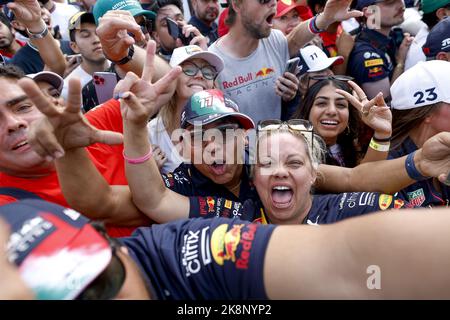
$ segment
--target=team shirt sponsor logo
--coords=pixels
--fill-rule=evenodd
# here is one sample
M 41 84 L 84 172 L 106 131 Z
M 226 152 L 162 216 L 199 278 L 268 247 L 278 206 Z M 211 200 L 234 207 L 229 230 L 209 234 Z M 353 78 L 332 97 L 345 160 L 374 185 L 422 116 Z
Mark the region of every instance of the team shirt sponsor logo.
M 391 204 L 393 199 L 393 195 L 381 194 L 379 198 L 379 208 L 382 210 L 386 210 Z
M 274 67 L 264 67 L 254 72 L 249 72 L 244 75 L 240 75 L 236 76 L 233 80 L 229 81 L 222 81 L 223 90 L 224 89 L 231 89 L 235 87 L 239 87 L 247 84 L 250 85 L 249 82 L 251 82 L 260 79 L 268 78 L 272 78 L 275 74 L 276 73 Z
M 409 202 L 412 206 L 417 207 L 421 206 L 425 201 L 426 199 L 424 192 L 422 188 L 420 188 L 414 191 L 410 192 L 407 193 L 407 194 Z
M 211 253 L 208 247 L 210 239 L 209 230 L 209 226 L 194 232 L 190 230 L 184 236 L 183 241 L 184 243 L 181 252 L 182 264 L 184 268 L 186 277 L 188 277 L 199 272 L 203 266 L 209 265 L 212 261 L 211 257 Z
M 382 65 L 384 64 L 383 60 L 380 58 L 376 58 L 378 59 L 373 59 L 364 61 L 364 64 L 366 68 Z

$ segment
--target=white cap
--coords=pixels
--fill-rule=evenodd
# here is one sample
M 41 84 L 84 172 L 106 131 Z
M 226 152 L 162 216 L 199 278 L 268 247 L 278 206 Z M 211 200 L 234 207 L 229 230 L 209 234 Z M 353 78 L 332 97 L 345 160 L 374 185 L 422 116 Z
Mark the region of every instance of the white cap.
M 306 72 L 314 72 L 321 71 L 328 68 L 334 64 L 339 64 L 344 62 L 344 58 L 342 56 L 338 56 L 330 58 L 318 47 L 314 45 L 310 45 L 300 49 L 300 54 L 302 62 L 302 69 L 300 73 L 302 74 Z
M 214 53 L 213 52 L 205 51 L 196 45 L 191 45 L 175 48 L 173 52 L 169 63 L 172 68 L 179 65 L 188 59 L 197 58 L 203 59 L 213 66 L 214 66 L 217 72 L 223 71 L 224 66 L 224 62 L 221 57 Z
M 36 82 L 39 81 L 43 81 L 48 83 L 54 87 L 60 93 L 61 93 L 64 85 L 64 81 L 62 77 L 55 73 L 50 71 L 43 71 L 33 74 L 27 74 L 26 76 L 32 79 Z
M 399 110 L 404 110 L 416 108 L 429 105 L 440 102 L 450 103 L 450 61 L 434 60 L 432 61 L 420 62 L 409 69 L 396 79 L 390 89 L 392 99 L 391 104 L 391 108 Z

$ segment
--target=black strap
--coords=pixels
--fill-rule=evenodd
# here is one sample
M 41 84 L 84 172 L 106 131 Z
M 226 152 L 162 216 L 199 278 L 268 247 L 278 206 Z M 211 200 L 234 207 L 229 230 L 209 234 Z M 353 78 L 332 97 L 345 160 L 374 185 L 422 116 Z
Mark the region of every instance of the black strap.
M 0 187 L 0 195 L 4 195 L 11 196 L 19 200 L 24 199 L 41 199 L 42 201 L 42 198 L 31 192 L 22 189 L 9 187 Z

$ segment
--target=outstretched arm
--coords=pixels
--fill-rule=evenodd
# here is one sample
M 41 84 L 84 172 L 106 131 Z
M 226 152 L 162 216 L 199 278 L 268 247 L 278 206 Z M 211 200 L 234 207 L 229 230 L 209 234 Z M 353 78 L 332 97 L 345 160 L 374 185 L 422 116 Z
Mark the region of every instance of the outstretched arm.
M 264 281 L 267 294 L 271 299 L 421 299 L 450 298 L 450 257 L 448 253 L 450 249 L 450 211 L 446 209 L 434 209 L 432 214 L 423 209 L 372 215 L 348 220 L 332 225 L 316 227 L 300 226 L 280 226 L 275 229 L 268 244 L 264 265 Z M 380 279 L 378 284 L 374 277 Z
M 130 73 L 116 87 L 115 94 L 120 97 L 122 115 L 124 127 L 124 152 L 128 158 L 141 158 L 149 154 L 151 147 L 148 137 L 147 123 L 150 117 L 158 112 L 158 107 L 156 101 L 161 92 L 171 83 L 180 72 L 180 68 L 175 68 L 172 72 L 170 77 L 166 77 L 152 84 L 153 62 L 155 54 L 156 45 L 152 40 L 148 45 L 148 53 L 141 79 L 134 74 Z M 149 159 L 131 163 L 126 160 L 126 172 L 127 178 L 134 202 L 139 209 L 152 219 L 161 223 L 189 217 L 189 198 L 181 195 L 169 189 L 165 186 L 154 159 Z M 132 91 L 142 93 L 139 99 Z
M 84 147 L 97 142 L 111 144 L 117 144 L 122 142 L 122 134 L 106 131 L 101 131 L 90 125 L 80 111 L 80 82 L 75 79 L 69 81 L 69 94 L 66 108 L 56 108 L 42 93 L 37 86 L 31 79 L 23 78 L 18 83 L 36 106 L 46 117 L 34 122 L 28 133 L 28 141 L 39 155 L 43 156 L 49 161 L 56 161 L 59 179 L 64 196 L 70 205 L 92 219 L 103 220 L 107 223 L 126 226 L 133 226 L 149 222 L 133 204 L 129 190 L 127 186 L 109 186 L 90 160 Z
M 316 187 L 323 192 L 338 193 L 352 191 L 369 191 L 393 194 L 415 182 L 414 180 L 409 177 L 405 167 L 406 156 L 396 159 L 372 162 L 361 164 L 354 168 L 345 168 L 327 165 L 319 165 L 319 175 L 322 177 L 317 180 Z M 417 150 L 414 156 L 414 163 L 419 172 L 424 176 L 433 177 L 437 177 L 443 183 L 450 171 L 450 132 L 441 132 L 425 142 L 422 148 Z
M 316 23 L 317 28 L 324 30 L 328 28 L 328 26 L 335 22 L 346 20 L 353 17 L 358 17 L 362 15 L 362 12 L 353 10 L 349 12 L 349 7 L 352 1 L 353 0 L 328 0 L 325 5 L 324 12 L 317 16 Z M 293 29 L 291 33 L 287 36 L 289 51 L 291 57 L 297 55 L 299 50 L 308 42 L 313 39 L 314 35 L 309 30 L 308 25 L 311 19 L 301 23 Z

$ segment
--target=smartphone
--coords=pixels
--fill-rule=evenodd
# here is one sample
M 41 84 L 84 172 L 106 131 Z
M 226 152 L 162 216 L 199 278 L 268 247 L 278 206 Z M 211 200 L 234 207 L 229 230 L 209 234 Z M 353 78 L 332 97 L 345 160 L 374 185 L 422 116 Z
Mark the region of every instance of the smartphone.
M 192 33 L 191 33 L 189 37 L 185 37 L 182 31 L 182 27 L 177 24 L 177 22 L 172 19 L 168 17 L 166 17 L 167 26 L 169 34 L 175 39 L 179 38 L 183 44 L 184 46 L 189 45 L 191 41 L 194 37 Z
M 98 99 L 98 103 L 101 104 L 110 99 L 113 98 L 113 93 L 114 89 L 117 84 L 117 77 L 115 73 L 111 72 L 94 72 L 93 77 L 93 81 L 96 93 Z
M 296 75 L 297 74 L 297 70 L 300 60 L 300 59 L 298 56 L 287 61 L 286 65 L 285 72 L 289 72 Z
M 341 24 L 342 27 L 344 31 L 351 35 L 355 35 L 359 34 L 361 30 L 361 26 L 359 22 L 354 18 L 350 18 L 350 19 L 342 21 Z
M 392 28 L 390 35 L 394 42 L 397 48 L 400 46 L 403 41 L 404 37 L 404 33 L 402 28 L 398 27 L 393 27 L 395 28 Z
M 70 61 L 73 57 L 74 58 L 76 59 L 76 63 L 74 64 L 80 64 L 82 61 L 82 55 L 80 54 L 76 54 L 72 55 L 67 55 L 66 57 L 66 61 Z

